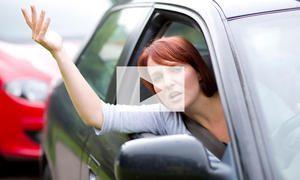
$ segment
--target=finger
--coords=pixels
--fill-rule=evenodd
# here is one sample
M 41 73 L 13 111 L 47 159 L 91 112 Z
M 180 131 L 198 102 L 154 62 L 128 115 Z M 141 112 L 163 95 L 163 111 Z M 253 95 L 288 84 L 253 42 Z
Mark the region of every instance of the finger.
M 31 6 L 32 16 L 32 37 L 35 37 L 36 21 L 36 10 L 34 6 Z
M 27 12 L 25 9 L 21 8 L 21 10 L 27 24 L 30 28 L 31 29 L 33 28 L 31 27 L 32 25 L 31 21 Z
M 44 38 L 49 26 L 50 22 L 50 18 L 47 18 L 41 29 L 41 31 L 39 35 L 39 38 Z
M 39 34 L 41 30 L 42 25 L 44 20 L 45 15 L 45 11 L 43 9 L 42 11 L 39 18 L 36 26 L 36 28 L 35 32 L 36 30 L 35 34 L 38 35 L 39 35 Z

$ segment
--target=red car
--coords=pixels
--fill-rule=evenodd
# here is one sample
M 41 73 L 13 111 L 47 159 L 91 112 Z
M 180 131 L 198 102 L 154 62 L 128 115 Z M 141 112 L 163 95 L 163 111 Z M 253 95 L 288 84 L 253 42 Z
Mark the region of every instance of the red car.
M 46 99 L 51 88 L 51 82 L 61 77 L 55 61 L 49 53 L 31 39 L 31 33 L 25 22 L 20 9 L 21 7 L 30 9 L 30 2 L 26 0 L 22 0 L 17 2 L 11 1 L 1 1 L 0 6 L 2 9 L 0 12 L 0 110 L 0 158 L 11 159 L 19 159 L 38 160 L 41 155 L 41 151 L 40 140 L 44 124 L 43 119 L 43 112 L 46 105 Z M 90 0 L 84 3 L 80 2 L 77 3 L 72 1 L 72 6 L 70 9 L 70 2 L 66 1 L 62 1 L 54 2 L 46 0 L 34 2 L 39 11 L 42 9 L 46 9 L 46 16 L 52 19 L 50 26 L 61 34 L 64 40 L 64 45 L 69 54 L 74 57 L 77 53 L 89 32 L 93 29 L 106 8 L 110 7 L 113 2 L 109 0 L 101 2 Z M 60 11 L 57 7 L 58 6 L 65 11 Z M 99 10 L 100 4 L 104 10 Z M 58 20 L 63 16 L 63 21 Z M 77 19 L 76 24 L 72 19 Z
M 42 116 L 45 105 L 45 100 L 47 96 L 49 84 L 52 77 L 34 67 L 30 62 L 22 59 L 18 59 L 1 50 L 0 51 L 0 70 L 1 74 L 0 79 L 0 116 L 1 121 L 0 130 L 0 152 L 2 156 L 10 158 L 14 157 L 15 158 L 38 159 L 41 155 L 40 142 L 40 135 L 43 128 L 43 121 Z
M 15 43 L 3 41 L 0 40 L 0 118 L 1 122 L 0 129 L 0 157 L 4 157 L 6 159 L 26 159 L 37 160 L 41 157 L 40 136 L 41 136 L 44 124 L 43 119 L 43 112 L 45 107 L 46 99 L 51 90 L 51 83 L 61 77 L 55 61 L 48 52 L 42 51 L 38 44 L 28 43 Z M 79 41 L 69 41 L 64 44 L 66 48 L 73 57 L 80 47 Z

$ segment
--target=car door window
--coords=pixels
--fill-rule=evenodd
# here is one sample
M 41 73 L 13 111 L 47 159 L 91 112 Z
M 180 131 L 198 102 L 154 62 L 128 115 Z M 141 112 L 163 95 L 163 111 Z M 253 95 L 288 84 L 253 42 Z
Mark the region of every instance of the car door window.
M 298 179 L 300 175 L 299 167 L 300 163 L 300 87 L 299 78 L 300 80 L 300 63 L 299 59 L 300 53 L 298 46 L 300 39 L 299 30 L 300 32 L 300 25 L 299 21 L 300 15 L 300 11 L 290 11 L 292 12 L 277 13 L 268 15 L 251 17 L 230 22 L 230 26 L 233 31 L 239 62 L 245 75 L 245 81 L 248 85 L 249 90 L 254 108 L 257 113 L 258 121 L 261 124 L 263 133 L 266 139 L 266 147 L 268 148 L 269 156 L 276 168 L 276 171 L 280 173 L 284 179 Z
M 145 8 L 140 8 L 134 9 L 130 8 L 121 11 L 117 11 L 112 13 L 97 31 L 96 31 L 87 47 L 81 56 L 78 65 L 79 69 L 85 78 L 88 82 L 102 99 L 106 99 L 105 98 L 114 69 L 118 61 L 130 34 L 137 25 L 141 19 L 135 17 L 141 16 L 141 17 L 145 16 Z
M 108 16 L 103 24 L 99 26 L 82 54 L 78 63 L 78 68 L 91 86 L 102 99 L 106 99 L 107 92 L 117 64 L 119 60 L 121 60 L 123 52 L 129 53 L 127 44 L 129 45 L 132 39 L 137 38 L 136 29 L 143 25 L 143 21 L 147 19 L 152 9 L 148 7 L 132 7 L 113 12 Z M 118 153 L 120 146 L 129 139 L 128 135 L 124 134 L 109 133 L 98 136 L 93 131 L 89 131 L 92 133 L 89 137 L 85 146 L 85 150 L 82 154 L 82 160 L 81 179 L 85 179 L 97 176 L 95 179 L 115 179 L 113 170 L 114 164 L 114 160 Z

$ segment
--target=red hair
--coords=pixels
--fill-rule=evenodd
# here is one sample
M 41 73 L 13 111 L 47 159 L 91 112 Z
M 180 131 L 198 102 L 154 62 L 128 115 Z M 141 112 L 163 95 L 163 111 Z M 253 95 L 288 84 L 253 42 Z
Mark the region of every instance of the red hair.
M 208 67 L 204 61 L 196 48 L 187 40 L 179 36 L 174 36 L 172 37 L 165 37 L 155 40 L 149 45 L 145 47 L 138 61 L 138 66 L 147 66 L 147 62 L 149 57 L 154 61 L 159 64 L 166 65 L 171 65 L 167 62 L 174 62 L 185 63 L 190 65 L 200 74 L 201 80 L 199 83 L 203 93 L 208 97 L 212 97 L 217 90 L 217 87 L 215 79 L 211 71 Z M 145 86 L 154 94 L 155 94 L 154 88 L 152 84 L 144 80 L 142 80 Z

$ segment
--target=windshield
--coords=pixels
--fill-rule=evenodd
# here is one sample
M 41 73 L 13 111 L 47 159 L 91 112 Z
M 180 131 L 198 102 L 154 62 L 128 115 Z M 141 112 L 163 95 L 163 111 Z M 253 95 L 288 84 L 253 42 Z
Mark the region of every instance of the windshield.
M 0 5 L 1 9 L 0 14 L 0 41 L 18 42 L 31 41 L 31 32 L 24 19 L 20 9 L 25 8 L 30 14 L 30 5 L 35 5 L 39 13 L 43 8 L 46 12 L 46 17 L 50 17 L 51 21 L 49 29 L 55 30 L 57 32 L 65 39 L 75 39 L 79 40 L 85 37 L 92 30 L 99 20 L 104 12 L 112 5 L 113 0 L 87 0 L 85 1 L 75 0 L 18 0 L 8 1 L 4 0 L 5 1 L 0 1 Z
M 294 179 L 300 177 L 300 173 L 299 169 L 300 165 L 300 51 L 299 47 L 300 37 L 300 11 L 289 11 L 291 12 L 278 13 L 255 16 L 235 20 L 230 22 L 230 24 L 234 37 L 239 62 L 243 71 L 257 112 L 262 123 L 267 127 L 266 129 L 271 148 L 270 149 L 273 154 L 269 157 L 273 158 L 285 179 Z

